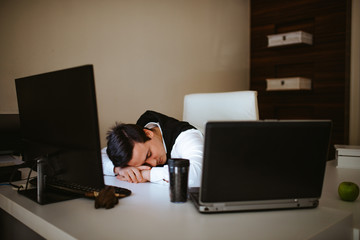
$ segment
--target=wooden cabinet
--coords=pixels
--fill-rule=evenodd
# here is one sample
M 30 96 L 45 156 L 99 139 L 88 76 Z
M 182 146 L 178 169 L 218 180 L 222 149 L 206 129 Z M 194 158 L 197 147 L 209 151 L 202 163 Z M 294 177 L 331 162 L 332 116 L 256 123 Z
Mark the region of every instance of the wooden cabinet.
M 331 119 L 333 123 L 332 144 L 348 144 L 349 118 L 349 93 L 350 59 L 351 0 L 275 0 L 271 1 L 263 0 L 251 0 L 251 54 L 250 89 L 258 91 L 258 99 L 260 119 Z M 279 78 L 292 78 L 297 77 L 311 79 L 311 89 L 299 90 L 266 91 L 266 79 Z M 272 47 L 268 47 L 268 35 L 293 32 L 302 31 L 312 35 L 312 44 L 303 43 Z M 335 152 L 332 148 L 331 155 Z

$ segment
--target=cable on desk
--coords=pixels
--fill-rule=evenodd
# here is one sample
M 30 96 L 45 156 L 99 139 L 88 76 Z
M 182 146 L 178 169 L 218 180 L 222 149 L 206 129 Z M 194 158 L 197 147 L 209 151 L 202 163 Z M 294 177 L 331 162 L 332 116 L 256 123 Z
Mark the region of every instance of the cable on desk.
M 17 191 L 19 191 L 23 188 L 25 188 L 21 185 L 17 185 L 13 183 L 13 179 L 15 175 L 16 172 L 19 168 L 28 167 L 26 163 L 22 163 L 24 164 L 16 165 L 16 166 L 13 171 L 9 179 L 9 182 L 5 185 L 9 185 L 17 189 Z M 28 180 L 26 181 L 26 185 L 25 189 L 29 188 L 28 187 L 28 183 L 29 183 L 32 170 L 32 168 L 31 167 L 27 178 L 23 179 L 19 179 L 22 180 Z M 33 167 L 35 167 L 34 165 Z
M 25 187 L 25 191 L 26 190 L 28 189 L 28 185 L 30 181 L 30 177 L 33 169 L 36 165 L 38 163 L 35 161 L 32 167 L 31 167 L 29 172 L 28 175 Z M 20 190 L 19 188 L 18 191 Z
M 19 186 L 12 183 L 14 177 L 16 172 L 17 172 L 19 168 L 21 168 L 25 166 L 25 164 L 19 164 L 21 165 L 16 165 L 16 167 L 14 168 L 12 173 L 9 179 L 9 183 L 6 185 L 11 185 L 13 187 L 17 188 L 18 191 L 20 189 L 23 188 L 21 185 Z

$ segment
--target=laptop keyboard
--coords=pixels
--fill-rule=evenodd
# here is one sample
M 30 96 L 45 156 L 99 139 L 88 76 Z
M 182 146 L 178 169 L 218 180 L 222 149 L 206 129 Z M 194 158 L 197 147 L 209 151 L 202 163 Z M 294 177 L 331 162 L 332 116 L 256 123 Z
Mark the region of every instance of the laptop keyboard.
M 195 199 L 199 199 L 199 192 L 192 192 L 190 193 Z

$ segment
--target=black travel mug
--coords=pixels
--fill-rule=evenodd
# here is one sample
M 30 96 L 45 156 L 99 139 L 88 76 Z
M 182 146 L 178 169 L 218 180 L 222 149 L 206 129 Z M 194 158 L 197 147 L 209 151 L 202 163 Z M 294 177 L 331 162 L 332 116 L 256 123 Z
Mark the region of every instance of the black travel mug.
M 168 162 L 169 173 L 170 191 L 170 201 L 176 203 L 187 202 L 188 183 L 189 161 L 188 159 L 169 159 Z

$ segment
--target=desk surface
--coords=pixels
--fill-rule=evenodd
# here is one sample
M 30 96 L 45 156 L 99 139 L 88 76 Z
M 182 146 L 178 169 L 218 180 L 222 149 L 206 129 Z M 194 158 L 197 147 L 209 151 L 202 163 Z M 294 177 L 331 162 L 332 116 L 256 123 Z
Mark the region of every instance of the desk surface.
M 199 214 L 190 201 L 179 204 L 169 202 L 169 187 L 150 183 L 140 184 L 131 184 L 119 181 L 111 177 L 106 178 L 106 184 L 125 187 L 134 191 L 131 196 L 120 200 L 119 204 L 115 208 L 108 210 L 94 208 L 94 201 L 87 199 L 79 199 L 42 206 L 18 194 L 8 186 L 0 186 L 0 207 L 32 229 L 48 239 L 172 239 L 240 239 L 295 239 L 352 239 L 352 216 L 350 212 L 332 208 L 337 207 L 344 209 L 357 211 L 359 206 L 359 200 L 354 203 L 344 203 L 335 196 L 331 186 L 333 179 L 331 171 L 337 172 L 335 167 L 327 173 L 327 179 L 332 178 L 324 186 L 324 190 L 328 191 L 320 201 L 320 206 L 315 209 L 289 210 L 261 212 L 250 212 L 215 214 Z M 354 219 L 358 219 L 360 213 L 356 212 Z
M 322 196 L 320 200 L 320 205 L 332 208 L 339 209 L 346 211 L 353 212 L 353 227 L 359 231 L 360 227 L 360 195 L 355 202 L 349 202 L 343 201 L 339 198 L 338 191 L 338 187 L 341 182 L 346 181 L 351 181 L 357 183 L 360 187 L 360 169 L 337 168 L 335 160 L 328 162 L 326 170 L 324 183 L 323 187 Z

